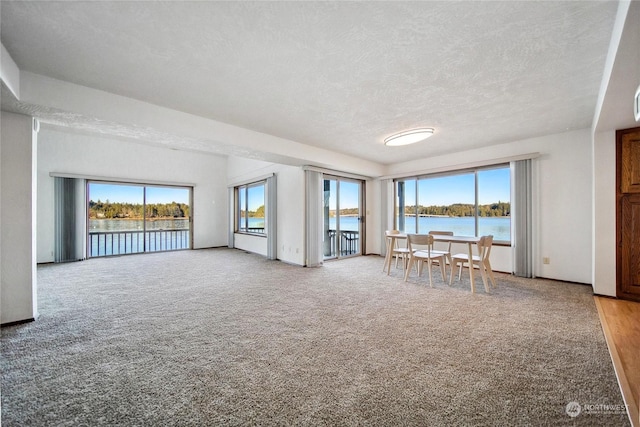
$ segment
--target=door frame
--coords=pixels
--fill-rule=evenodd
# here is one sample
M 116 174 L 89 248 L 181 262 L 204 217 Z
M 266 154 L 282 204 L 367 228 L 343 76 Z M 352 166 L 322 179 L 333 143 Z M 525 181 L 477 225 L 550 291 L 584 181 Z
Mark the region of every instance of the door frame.
M 365 253 L 365 246 L 366 224 L 364 212 L 365 210 L 365 181 L 361 179 L 346 177 L 338 175 L 328 174 L 323 173 L 322 177 L 323 185 L 326 180 L 336 180 L 336 231 L 340 233 L 340 217 L 339 213 L 340 209 L 340 182 L 349 182 L 359 185 L 358 210 L 358 250 L 356 253 L 343 255 L 341 248 L 341 239 L 336 237 L 336 244 L 330 251 L 335 252 L 335 256 L 324 256 L 323 260 L 332 260 L 364 255 Z M 324 219 L 324 205 L 322 215 Z

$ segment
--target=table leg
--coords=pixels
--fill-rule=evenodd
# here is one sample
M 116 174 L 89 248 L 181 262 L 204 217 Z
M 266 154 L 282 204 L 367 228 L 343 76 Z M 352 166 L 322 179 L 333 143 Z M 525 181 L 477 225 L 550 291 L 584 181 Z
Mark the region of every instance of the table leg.
M 388 246 L 387 255 L 388 259 L 387 264 L 387 275 L 390 275 L 390 270 L 393 256 L 392 255 L 393 248 L 395 247 L 395 238 L 391 237 L 387 240 L 389 241 Z
M 389 237 L 385 237 L 386 251 L 383 268 L 383 273 L 387 267 L 389 260 L 390 256 L 390 252 Z

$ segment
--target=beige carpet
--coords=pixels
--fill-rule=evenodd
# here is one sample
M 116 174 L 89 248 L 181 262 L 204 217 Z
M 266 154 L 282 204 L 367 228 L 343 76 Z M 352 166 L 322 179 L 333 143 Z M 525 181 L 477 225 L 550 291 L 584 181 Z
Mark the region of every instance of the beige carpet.
M 38 268 L 40 320 L 29 324 L 2 328 L 2 426 L 103 425 L 506 425 L 628 425 L 626 414 L 609 410 L 622 402 L 589 286 L 542 280 L 525 280 L 498 273 L 498 287 L 488 296 L 478 277 L 477 294 L 470 294 L 468 280 L 450 287 L 441 281 L 439 271 L 434 272 L 435 288 L 429 288 L 427 276 L 404 283 L 399 269 L 388 276 L 382 273 L 383 258 L 373 256 L 327 262 L 323 268 L 300 268 L 235 250 L 217 249 L 127 256 Z M 576 401 L 584 409 L 576 418 L 566 415 L 567 403 Z

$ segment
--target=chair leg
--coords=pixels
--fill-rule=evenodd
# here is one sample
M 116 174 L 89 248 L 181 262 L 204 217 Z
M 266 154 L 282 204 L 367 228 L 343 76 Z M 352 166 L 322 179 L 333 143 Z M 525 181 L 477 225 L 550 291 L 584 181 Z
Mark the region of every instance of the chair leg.
M 492 269 L 492 268 L 488 259 L 485 260 L 486 265 L 486 269 L 489 274 L 490 279 L 492 284 L 494 288 L 496 287 L 496 283 Z
M 452 286 L 452 283 L 455 272 L 455 267 L 456 269 L 458 264 L 457 262 L 451 264 L 451 270 L 449 282 L 449 286 Z
M 486 292 L 489 293 L 490 291 L 487 279 L 487 274 L 484 263 L 482 262 L 481 261 L 478 265 Z
M 446 269 L 444 257 L 443 257 L 439 263 L 440 263 L 441 270 L 443 281 L 446 282 Z
M 409 272 L 411 271 L 411 268 L 414 262 L 414 258 L 412 257 L 410 257 L 408 263 L 408 265 L 404 273 L 404 281 L 406 282 L 408 279 Z
M 468 265 L 468 267 L 470 275 L 470 282 L 471 292 L 474 293 L 475 293 L 475 279 L 472 275 L 472 270 L 474 267 L 474 266 L 473 262 L 469 262 Z

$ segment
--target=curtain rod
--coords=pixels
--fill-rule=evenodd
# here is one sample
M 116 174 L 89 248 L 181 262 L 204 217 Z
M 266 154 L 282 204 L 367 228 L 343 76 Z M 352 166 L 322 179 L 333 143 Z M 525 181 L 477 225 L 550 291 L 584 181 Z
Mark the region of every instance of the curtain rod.
M 70 178 L 77 179 L 83 179 L 91 181 L 100 181 L 123 184 L 141 184 L 163 186 L 186 187 L 195 187 L 197 184 L 185 182 L 178 182 L 164 181 L 140 179 L 130 178 L 110 177 L 90 175 L 79 174 L 59 172 L 49 172 L 50 177 Z
M 419 176 L 439 173 L 452 172 L 468 169 L 501 164 L 521 160 L 534 159 L 540 157 L 540 153 L 536 152 L 537 153 L 530 153 L 486 160 L 466 163 L 454 165 L 450 165 L 433 168 L 403 172 L 382 176 L 376 179 L 382 180 L 399 178 Z
M 306 171 L 307 170 L 323 173 L 324 174 L 336 176 L 361 180 L 370 180 L 375 178 L 369 176 L 334 170 L 315 166 L 309 165 L 305 165 L 301 168 Z

